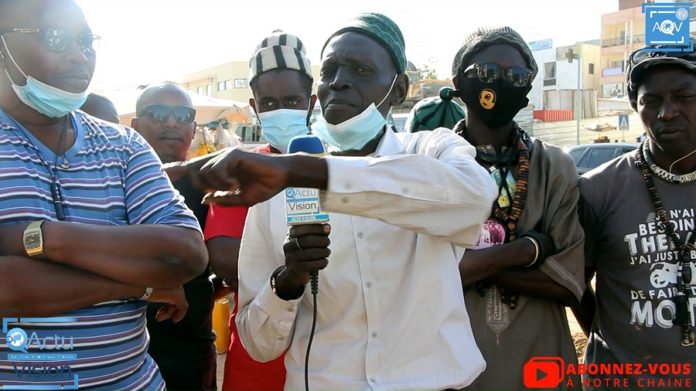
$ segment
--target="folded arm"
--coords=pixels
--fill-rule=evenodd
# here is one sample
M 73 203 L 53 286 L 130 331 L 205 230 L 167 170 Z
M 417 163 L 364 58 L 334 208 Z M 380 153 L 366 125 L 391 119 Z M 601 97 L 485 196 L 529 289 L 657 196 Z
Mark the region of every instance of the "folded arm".
M 144 288 L 117 282 L 95 274 L 67 266 L 19 256 L 4 256 L 0 258 L 5 272 L 0 274 L 0 317 L 13 316 L 50 316 L 85 307 L 105 301 L 139 297 L 144 293 Z
M 207 253 L 200 232 L 188 228 L 160 225 L 100 226 L 52 221 L 46 221 L 42 226 L 45 256 L 48 261 L 88 272 L 126 284 L 159 288 L 173 288 L 193 279 L 203 271 L 207 263 Z M 0 228 L 1 255 L 25 256 L 25 252 L 21 235 L 28 224 L 19 224 Z

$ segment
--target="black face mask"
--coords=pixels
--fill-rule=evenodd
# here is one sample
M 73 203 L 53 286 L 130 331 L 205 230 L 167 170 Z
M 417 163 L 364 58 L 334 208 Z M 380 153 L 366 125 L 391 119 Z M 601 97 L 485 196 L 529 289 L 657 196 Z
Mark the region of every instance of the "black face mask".
M 522 108 L 526 107 L 529 101 L 526 97 L 529 87 L 514 87 L 510 81 L 501 78 L 497 78 L 493 83 L 485 83 L 476 78 L 465 77 L 459 80 L 460 89 L 455 92 L 456 96 L 460 97 L 466 105 L 468 110 L 474 113 L 476 117 L 480 118 L 485 124 L 491 128 L 498 128 L 511 122 L 514 117 Z

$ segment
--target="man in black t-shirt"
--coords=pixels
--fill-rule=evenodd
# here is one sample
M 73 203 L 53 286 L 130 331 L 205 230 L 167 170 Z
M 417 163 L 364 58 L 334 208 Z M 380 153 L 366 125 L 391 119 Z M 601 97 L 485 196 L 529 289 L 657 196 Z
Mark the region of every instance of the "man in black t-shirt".
M 694 307 L 696 303 L 696 212 L 696 51 L 670 52 L 648 47 L 633 52 L 629 58 L 627 81 L 629 101 L 639 115 L 647 136 L 638 149 L 615 159 L 583 175 L 579 183 L 581 194 L 580 217 L 586 232 L 585 256 L 588 282 L 594 275 L 596 279 L 595 288 L 588 287 L 581 307 L 576 309 L 577 318 L 589 337 L 584 363 L 612 367 L 611 373 L 584 375 L 593 389 L 613 389 L 607 384 L 622 384 L 624 389 L 691 389 L 696 381 L 696 338 L 694 326 Z M 617 364 L 632 367 L 634 371 L 623 373 L 615 370 Z
M 183 286 L 189 303 L 188 314 L 177 324 L 168 321 L 158 322 L 155 318 L 159 305 L 149 305 L 147 312 L 147 325 L 150 336 L 149 353 L 157 363 L 165 380 L 168 390 L 216 390 L 216 356 L 214 343 L 215 337 L 212 331 L 213 287 L 209 280 L 210 272 L 208 268 L 204 273 Z M 163 83 L 149 86 L 143 91 L 136 104 L 136 115 L 131 124 L 150 144 L 164 163 L 184 161 L 195 130 L 195 111 L 188 93 L 181 87 L 173 83 Z M 203 195 L 191 182 L 185 174 L 172 182 L 174 186 L 184 198 L 186 204 L 193 212 L 201 226 L 205 225 L 208 207 L 201 204 Z

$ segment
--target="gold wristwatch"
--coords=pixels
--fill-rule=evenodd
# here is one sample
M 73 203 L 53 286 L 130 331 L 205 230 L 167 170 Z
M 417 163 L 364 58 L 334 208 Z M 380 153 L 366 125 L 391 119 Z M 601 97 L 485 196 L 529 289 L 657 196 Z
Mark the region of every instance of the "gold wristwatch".
M 23 236 L 23 242 L 26 253 L 28 256 L 33 258 L 40 257 L 44 255 L 44 247 L 42 231 L 41 227 L 45 220 L 31 222 L 24 231 Z

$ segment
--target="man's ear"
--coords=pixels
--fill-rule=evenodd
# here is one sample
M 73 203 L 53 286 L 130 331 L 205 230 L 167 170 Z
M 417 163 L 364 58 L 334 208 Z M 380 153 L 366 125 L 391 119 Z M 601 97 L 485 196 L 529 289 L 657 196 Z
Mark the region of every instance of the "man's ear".
M 308 108 L 307 116 L 307 120 L 306 122 L 309 127 L 310 123 L 310 122 L 314 107 L 317 101 L 317 96 L 313 93 L 310 97 Z
M 409 77 L 405 74 L 398 74 L 392 93 L 392 97 L 390 101 L 391 106 L 397 106 L 403 103 L 408 95 L 409 85 Z
M 131 128 L 139 132 L 139 118 L 137 117 L 133 117 L 131 120 Z
M 248 102 L 251 108 L 253 109 L 257 116 L 258 114 L 255 100 L 252 96 L 252 98 L 249 98 Z

